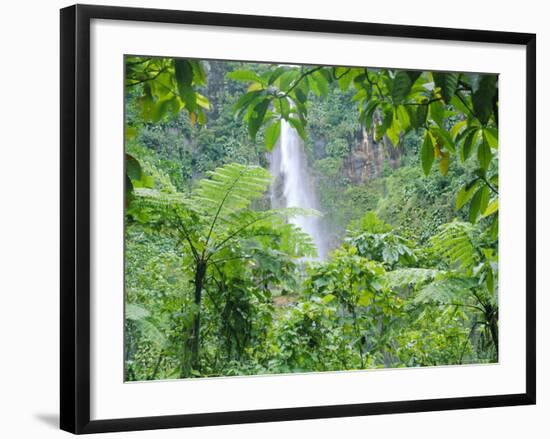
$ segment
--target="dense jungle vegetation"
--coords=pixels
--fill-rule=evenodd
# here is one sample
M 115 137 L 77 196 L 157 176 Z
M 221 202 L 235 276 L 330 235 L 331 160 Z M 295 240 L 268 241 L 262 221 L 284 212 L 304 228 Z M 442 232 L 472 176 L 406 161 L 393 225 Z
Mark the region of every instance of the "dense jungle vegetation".
M 140 380 L 485 363 L 498 361 L 498 80 L 497 75 L 409 71 L 371 68 L 283 65 L 127 56 L 125 86 L 126 215 L 125 284 L 125 379 Z M 271 207 L 269 160 L 280 136 L 282 120 L 291 125 L 302 139 L 319 200 L 319 209 Z M 321 215 L 331 253 L 319 261 L 312 238 L 289 219 L 305 215 Z

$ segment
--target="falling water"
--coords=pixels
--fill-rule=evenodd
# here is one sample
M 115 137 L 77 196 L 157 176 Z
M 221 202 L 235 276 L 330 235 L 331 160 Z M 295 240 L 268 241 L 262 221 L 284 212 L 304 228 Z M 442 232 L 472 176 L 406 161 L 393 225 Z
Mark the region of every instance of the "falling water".
M 313 183 L 308 172 L 307 162 L 302 143 L 296 130 L 282 119 L 280 139 L 272 155 L 270 169 L 275 178 L 271 201 L 273 207 L 297 207 L 318 209 L 317 199 Z M 316 246 L 319 259 L 324 259 L 327 249 L 327 243 L 321 225 L 321 218 L 314 216 L 298 216 L 291 219 L 292 223 L 300 227 L 311 236 Z

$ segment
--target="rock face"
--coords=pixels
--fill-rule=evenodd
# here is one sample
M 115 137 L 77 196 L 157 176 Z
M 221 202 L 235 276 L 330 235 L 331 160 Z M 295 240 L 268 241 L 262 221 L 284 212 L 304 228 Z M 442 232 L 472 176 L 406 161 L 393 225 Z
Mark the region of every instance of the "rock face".
M 356 145 L 352 148 L 350 153 L 345 160 L 344 167 L 346 175 L 354 184 L 360 184 L 374 178 L 381 177 L 385 161 L 387 158 L 389 166 L 394 169 L 400 166 L 401 150 L 393 146 L 389 140 L 385 138 L 378 142 L 375 141 L 372 135 L 363 128 Z

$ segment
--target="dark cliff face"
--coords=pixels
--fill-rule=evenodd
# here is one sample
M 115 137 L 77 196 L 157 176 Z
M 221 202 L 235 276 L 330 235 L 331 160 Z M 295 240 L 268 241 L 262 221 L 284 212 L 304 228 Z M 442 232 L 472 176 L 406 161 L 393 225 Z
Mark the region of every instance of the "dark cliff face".
M 360 138 L 345 161 L 344 167 L 348 178 L 355 184 L 360 184 L 377 177 L 381 174 L 383 168 L 384 156 L 383 146 L 373 140 L 372 135 L 371 136 L 364 129 Z
M 345 178 L 346 182 L 356 185 L 361 185 L 371 180 L 382 176 L 386 160 L 391 169 L 395 169 L 400 166 L 401 156 L 401 148 L 395 148 L 388 139 L 384 138 L 377 142 L 364 128 L 360 128 L 352 139 L 342 139 L 347 145 L 347 153 L 341 156 L 342 164 L 340 176 Z M 330 154 L 327 150 L 327 140 L 323 138 L 317 138 L 313 133 L 311 140 L 312 153 L 310 159 L 312 163 L 330 156 Z
M 361 184 L 378 177 L 382 175 L 386 159 L 389 165 L 393 169 L 399 168 L 401 156 L 401 149 L 394 147 L 388 139 L 384 138 L 377 142 L 374 140 L 373 136 L 363 129 L 358 137 L 356 144 L 351 148 L 351 151 L 344 161 L 344 171 L 348 179 L 355 184 Z

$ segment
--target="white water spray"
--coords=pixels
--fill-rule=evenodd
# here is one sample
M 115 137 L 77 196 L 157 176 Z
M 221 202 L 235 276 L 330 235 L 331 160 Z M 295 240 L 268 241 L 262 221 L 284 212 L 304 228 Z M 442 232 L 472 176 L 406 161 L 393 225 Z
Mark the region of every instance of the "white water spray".
M 270 170 L 275 178 L 271 201 L 273 207 L 294 207 L 318 209 L 318 204 L 313 182 L 308 171 L 307 162 L 302 143 L 296 130 L 286 121 L 282 119 L 280 138 L 271 158 Z M 294 224 L 310 235 L 317 248 L 318 258 L 323 260 L 326 255 L 327 249 L 326 237 L 321 228 L 321 218 L 314 216 L 298 216 L 289 220 Z

